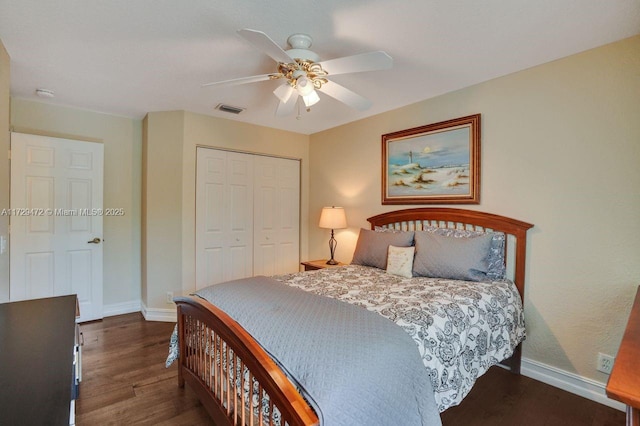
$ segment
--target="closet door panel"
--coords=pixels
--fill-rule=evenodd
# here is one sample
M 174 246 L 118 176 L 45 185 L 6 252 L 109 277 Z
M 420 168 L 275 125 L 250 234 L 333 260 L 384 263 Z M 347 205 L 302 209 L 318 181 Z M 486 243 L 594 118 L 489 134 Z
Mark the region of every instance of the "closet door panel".
M 230 267 L 224 278 L 228 280 L 253 276 L 253 156 L 248 154 L 227 152 L 227 158 L 228 172 L 227 177 L 228 203 L 225 207 L 228 239 L 227 246 L 227 263 Z
M 231 267 L 227 268 L 224 281 L 239 279 L 252 276 L 252 265 L 247 269 L 247 258 L 252 258 L 252 254 L 247 246 L 242 245 L 236 246 L 231 245 L 231 246 L 227 248 L 226 258 L 227 264 Z
M 276 215 L 277 195 L 277 186 L 275 166 L 270 158 L 259 158 L 255 160 L 254 201 L 254 234 L 255 238 L 254 253 L 254 271 L 255 275 L 274 275 L 278 269 L 276 264 L 277 260 L 277 233 L 278 219 Z
M 226 156 L 224 152 L 198 148 L 196 170 L 197 175 L 196 194 L 196 289 L 200 289 L 212 284 L 224 281 L 224 255 L 226 243 L 225 227 L 226 213 L 224 207 L 225 203 L 226 167 Z
M 299 199 L 300 161 L 203 148 L 198 148 L 196 187 L 196 289 L 224 281 L 258 275 L 272 275 L 299 271 Z
M 203 148 L 197 148 L 196 204 L 196 289 L 228 280 L 251 276 L 253 272 L 253 189 L 253 159 L 250 155 Z
M 279 198 L 279 216 L 280 220 L 279 241 L 281 256 L 280 268 L 282 273 L 299 272 L 299 249 L 300 251 L 299 242 L 300 235 L 299 231 L 300 215 L 300 163 L 297 161 L 293 161 L 282 159 L 277 159 Z
M 255 167 L 256 172 L 255 185 L 255 231 L 256 241 L 254 253 L 254 274 L 259 275 L 270 275 L 294 272 L 299 271 L 299 177 L 300 163 L 295 160 L 267 157 L 256 158 Z
M 219 283 L 225 281 L 224 272 L 224 252 L 222 247 L 217 247 L 204 250 L 203 262 L 201 262 L 204 268 L 204 272 L 203 285 L 196 288 L 199 289 L 215 283 Z

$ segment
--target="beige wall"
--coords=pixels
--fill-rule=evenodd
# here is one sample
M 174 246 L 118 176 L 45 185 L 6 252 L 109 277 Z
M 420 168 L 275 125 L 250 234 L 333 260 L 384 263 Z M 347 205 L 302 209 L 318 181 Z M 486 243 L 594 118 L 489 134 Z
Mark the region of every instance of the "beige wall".
M 328 232 L 316 227 L 322 205 L 345 206 L 350 229 L 337 232 L 338 245 L 336 259 L 350 262 L 359 228 L 367 226 L 366 217 L 398 208 L 380 205 L 381 134 L 477 113 L 482 113 L 482 163 L 481 204 L 470 208 L 509 216 L 535 224 L 530 233 L 525 305 L 528 337 L 524 345 L 524 357 L 605 383 L 607 376 L 595 370 L 597 352 L 616 354 L 640 275 L 640 36 L 582 53 L 311 136 L 310 210 L 309 253 L 311 258 L 328 257 Z
M 184 111 L 149 113 L 145 119 L 143 147 L 145 161 L 143 165 L 143 228 L 142 301 L 145 308 L 167 308 L 165 294 L 170 291 L 179 296 L 182 285 L 181 278 L 182 235 L 182 150 L 184 126 Z
M 104 303 L 107 315 L 109 309 L 119 310 L 121 305 L 133 306 L 140 301 L 140 230 L 141 158 L 142 128 L 141 121 L 105 114 L 14 98 L 11 102 L 11 125 L 14 131 L 83 140 L 102 142 L 104 146 L 104 208 L 123 208 L 126 214 L 121 217 L 105 217 L 103 222 L 104 230 L 104 252 L 103 256 L 104 274 Z
M 148 309 L 173 309 L 173 304 L 166 303 L 166 292 L 171 291 L 174 295 L 187 294 L 195 289 L 195 166 L 197 146 L 207 146 L 240 151 L 301 159 L 301 258 L 307 258 L 308 235 L 309 161 L 309 136 L 187 112 L 172 112 L 149 113 L 147 117 L 146 166 L 146 220 L 147 225 L 145 241 L 148 253 L 152 247 L 169 251 L 159 259 L 143 255 L 146 260 L 146 297 L 142 298 Z M 163 226 L 170 231 L 163 233 Z M 155 159 L 156 154 L 163 159 Z M 159 224 L 153 227 L 155 220 Z
M 0 40 L 0 210 L 9 208 L 10 176 L 10 164 L 7 156 L 2 153 L 8 153 L 10 146 L 9 128 L 10 124 L 10 58 Z M 8 251 L 0 255 L 0 303 L 5 302 L 9 300 L 9 256 Z M 8 234 L 9 216 L 0 216 L 0 236 L 8 239 Z

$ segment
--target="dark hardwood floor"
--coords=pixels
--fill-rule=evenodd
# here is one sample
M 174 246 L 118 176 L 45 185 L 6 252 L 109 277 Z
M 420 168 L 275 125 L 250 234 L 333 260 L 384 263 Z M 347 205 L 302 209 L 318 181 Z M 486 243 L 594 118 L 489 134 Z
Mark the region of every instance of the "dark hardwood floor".
M 84 337 L 82 382 L 76 408 L 76 422 L 77 426 L 110 425 L 213 425 L 204 409 L 188 386 L 181 390 L 177 385 L 177 369 L 175 365 L 167 369 L 164 364 L 173 323 L 146 322 L 139 313 L 106 318 L 102 321 L 83 324 L 79 327 Z M 584 425 L 625 425 L 624 413 L 525 377 L 514 375 L 499 367 L 494 367 L 480 378 L 472 391 L 459 406 L 448 409 L 441 415 L 444 426 L 471 425 L 523 425 L 527 426 Z

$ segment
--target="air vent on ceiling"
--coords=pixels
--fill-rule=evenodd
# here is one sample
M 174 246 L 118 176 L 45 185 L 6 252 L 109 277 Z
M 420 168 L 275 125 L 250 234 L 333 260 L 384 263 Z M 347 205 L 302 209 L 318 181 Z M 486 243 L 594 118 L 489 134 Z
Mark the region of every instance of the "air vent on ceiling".
M 219 104 L 216 106 L 216 110 L 217 109 L 224 112 L 235 114 L 239 114 L 245 110 L 245 108 L 239 107 L 223 104 Z
M 37 88 L 35 91 L 36 95 L 40 97 L 48 98 L 52 98 L 56 95 L 55 94 L 52 90 L 40 88 Z

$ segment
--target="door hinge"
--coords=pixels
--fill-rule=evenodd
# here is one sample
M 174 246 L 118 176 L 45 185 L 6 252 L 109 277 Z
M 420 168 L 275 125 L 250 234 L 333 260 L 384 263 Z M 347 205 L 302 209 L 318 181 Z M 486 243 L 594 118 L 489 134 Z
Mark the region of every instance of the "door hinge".
M 11 160 L 11 150 L 8 150 L 8 159 Z

